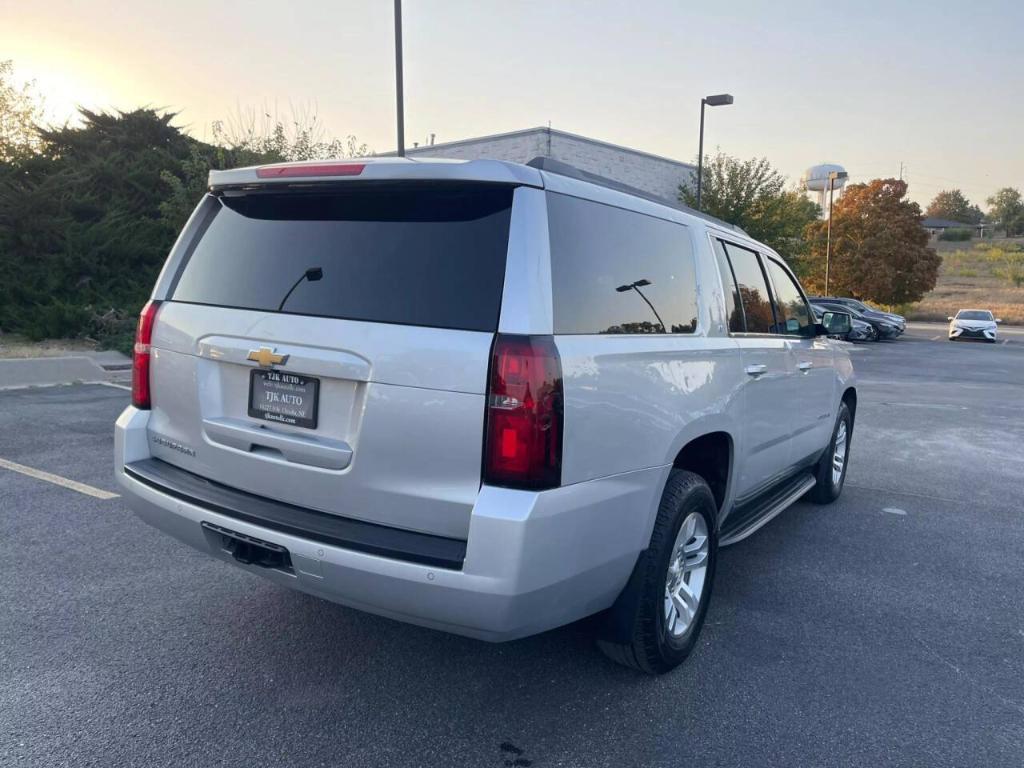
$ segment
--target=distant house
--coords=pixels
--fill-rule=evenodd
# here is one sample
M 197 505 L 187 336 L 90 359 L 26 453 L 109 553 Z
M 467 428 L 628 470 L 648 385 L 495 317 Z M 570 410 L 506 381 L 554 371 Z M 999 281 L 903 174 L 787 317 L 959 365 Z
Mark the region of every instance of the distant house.
M 518 131 L 448 142 L 407 147 L 406 154 L 411 157 L 434 157 L 454 159 L 493 159 L 525 163 L 541 155 L 573 165 L 581 170 L 603 176 L 639 189 L 656 196 L 674 201 L 678 199 L 678 187 L 684 183 L 692 183 L 691 176 L 696 173 L 696 166 L 687 163 L 626 147 L 546 127 L 538 127 Z
M 941 234 L 949 229 L 970 229 L 977 235 L 982 233 L 985 228 L 985 224 L 973 224 L 945 219 L 930 217 L 925 217 L 922 223 L 925 229 L 933 236 Z

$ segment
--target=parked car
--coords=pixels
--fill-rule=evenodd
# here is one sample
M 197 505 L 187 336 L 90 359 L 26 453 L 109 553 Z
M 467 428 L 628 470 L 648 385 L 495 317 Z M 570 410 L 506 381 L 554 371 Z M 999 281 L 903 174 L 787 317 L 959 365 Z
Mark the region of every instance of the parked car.
M 813 302 L 826 302 L 857 311 L 862 315 L 884 321 L 896 326 L 899 336 L 906 330 L 906 319 L 901 315 L 882 311 L 872 307 L 859 300 L 846 297 L 821 297 L 813 296 L 808 299 Z
M 740 541 L 804 496 L 826 505 L 841 495 L 858 404 L 852 365 L 845 348 L 826 337 L 850 331 L 850 314 L 826 309 L 817 325 L 797 279 L 776 252 L 726 224 L 543 158 L 529 165 L 490 161 L 378 160 L 286 164 L 210 172 L 209 190 L 183 230 L 140 317 L 133 364 L 132 402 L 116 423 L 116 476 L 127 502 L 142 519 L 196 548 L 288 587 L 399 620 L 492 641 L 510 640 L 598 614 L 599 642 L 612 659 L 647 672 L 664 672 L 681 662 L 695 645 L 705 617 L 721 546 Z
M 948 332 L 949 340 L 954 341 L 965 339 L 976 339 L 993 343 L 997 342 L 997 326 L 1002 320 L 994 317 L 991 311 L 978 309 L 960 309 L 954 317 L 948 317 L 949 325 Z
M 882 319 L 839 304 L 823 300 L 815 300 L 812 305 L 827 311 L 843 311 L 849 313 L 853 319 L 870 324 L 875 330 L 877 335 L 875 340 L 889 340 L 897 338 L 900 334 L 898 326 L 892 321 L 888 319 Z
M 851 317 L 851 328 L 849 333 L 842 337 L 838 337 L 850 342 L 863 341 L 877 341 L 877 331 L 868 323 L 862 321 Z M 817 322 L 821 323 L 824 312 L 825 311 L 813 304 L 811 304 Z

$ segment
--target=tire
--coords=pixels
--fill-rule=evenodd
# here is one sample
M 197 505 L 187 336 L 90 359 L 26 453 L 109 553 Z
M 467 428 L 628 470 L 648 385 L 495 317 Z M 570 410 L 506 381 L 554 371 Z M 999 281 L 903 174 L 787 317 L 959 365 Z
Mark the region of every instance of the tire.
M 605 625 L 597 644 L 607 656 L 618 663 L 649 674 L 660 674 L 670 671 L 684 661 L 694 648 L 704 622 L 711 594 L 717 559 L 716 501 L 704 478 L 689 471 L 673 470 L 663 493 L 649 547 L 641 556 L 628 585 L 614 606 L 605 616 Z M 679 584 L 676 601 L 669 600 L 668 593 L 672 582 Z M 695 609 L 691 598 L 694 591 L 698 592 Z M 679 556 L 683 558 L 683 568 L 678 568 Z
M 828 447 L 816 464 L 814 470 L 816 485 L 806 494 L 809 500 L 818 504 L 830 504 L 840 497 L 844 485 L 849 463 L 850 450 L 854 425 L 852 414 L 846 403 L 841 402 L 831 440 Z M 836 475 L 834 462 L 837 457 L 837 445 L 841 438 L 843 446 L 842 467 Z

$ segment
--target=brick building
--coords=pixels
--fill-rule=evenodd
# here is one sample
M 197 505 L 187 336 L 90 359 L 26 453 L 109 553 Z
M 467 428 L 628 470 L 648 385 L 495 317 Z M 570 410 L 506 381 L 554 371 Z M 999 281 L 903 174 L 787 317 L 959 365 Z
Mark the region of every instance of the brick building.
M 659 197 L 676 200 L 680 184 L 691 181 L 690 176 L 696 172 L 695 166 L 660 156 L 546 127 L 537 128 L 437 144 L 407 148 L 406 155 L 412 157 L 435 157 L 459 159 L 495 159 L 525 163 L 538 156 L 546 156 L 572 165 L 582 170 L 603 176 L 637 188 Z

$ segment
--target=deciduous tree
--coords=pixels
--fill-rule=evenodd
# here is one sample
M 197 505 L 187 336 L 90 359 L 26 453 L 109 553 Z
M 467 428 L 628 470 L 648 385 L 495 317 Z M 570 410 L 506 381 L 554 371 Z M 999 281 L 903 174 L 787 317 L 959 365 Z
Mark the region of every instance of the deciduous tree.
M 923 227 L 920 206 L 906 199 L 907 183 L 896 179 L 878 179 L 866 184 L 849 185 L 833 208 L 829 291 L 833 294 L 846 295 L 890 305 L 918 301 L 935 286 L 941 259 L 928 245 L 929 235 Z M 827 220 L 808 225 L 805 234 L 808 244 L 807 274 L 804 279 L 814 290 L 824 290 Z
M 786 257 L 796 249 L 805 226 L 819 216 L 819 207 L 800 190 L 785 189 L 786 178 L 764 158 L 743 160 L 720 153 L 705 160 L 702 187 L 702 211 L 739 226 L 753 237 L 767 244 Z M 696 207 L 696 177 L 680 187 L 679 200 L 692 207 Z
M 977 224 L 982 221 L 983 215 L 979 207 L 970 203 L 959 189 L 940 191 L 933 199 L 926 210 L 926 216 L 960 222 L 967 224 Z
M 34 91 L 34 82 L 27 82 L 17 86 L 13 79 L 13 64 L 11 60 L 0 61 L 0 162 L 9 164 L 29 157 L 38 146 L 40 142 L 36 126 L 42 119 L 43 101 Z
M 1011 187 L 1004 187 L 986 200 L 989 210 L 990 218 L 1002 225 L 1006 231 L 1006 236 L 1011 237 L 1024 233 L 1024 201 L 1019 190 Z

